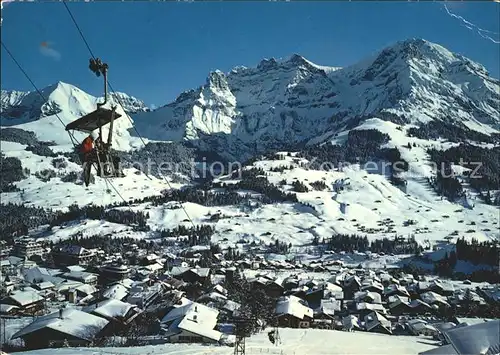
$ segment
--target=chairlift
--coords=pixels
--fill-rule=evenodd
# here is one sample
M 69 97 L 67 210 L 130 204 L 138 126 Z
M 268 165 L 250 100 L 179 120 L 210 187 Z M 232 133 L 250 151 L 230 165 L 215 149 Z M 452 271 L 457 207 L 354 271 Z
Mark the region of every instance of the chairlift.
M 116 112 L 116 106 L 114 105 L 109 109 L 102 107 L 108 102 L 107 73 L 109 67 L 98 58 L 89 60 L 89 69 L 99 77 L 103 74 L 104 82 L 104 102 L 97 104 L 97 109 L 89 114 L 85 115 L 65 126 L 66 131 L 77 131 L 89 134 L 95 130 L 99 130 L 99 144 L 95 144 L 97 163 L 97 175 L 106 178 L 120 177 L 124 176 L 117 163 L 118 159 L 111 152 L 113 128 L 114 121 L 123 115 Z M 85 182 L 88 183 L 90 179 L 90 171 L 92 166 L 92 162 L 85 162 L 83 165 Z M 102 127 L 109 124 L 109 129 L 107 143 L 103 141 Z M 79 146 L 80 143 L 75 141 L 73 134 L 69 134 L 74 146 Z

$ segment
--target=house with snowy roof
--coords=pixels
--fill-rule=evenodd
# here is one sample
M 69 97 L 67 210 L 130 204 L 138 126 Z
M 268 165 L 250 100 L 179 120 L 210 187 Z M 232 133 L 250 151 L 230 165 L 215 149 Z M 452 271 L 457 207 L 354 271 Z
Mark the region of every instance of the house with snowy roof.
M 87 265 L 91 260 L 95 258 L 95 253 L 90 250 L 77 245 L 62 245 L 54 248 L 51 252 L 55 265 L 59 267 L 59 266 L 82 265 Z
M 203 285 L 209 279 L 210 273 L 210 268 L 200 268 L 178 267 L 173 267 L 170 272 L 172 277 L 191 283 L 195 283 L 197 282 Z
M 386 318 L 382 315 L 376 311 L 375 311 L 368 314 L 364 317 L 365 329 L 370 332 L 376 332 L 386 334 L 392 334 L 391 322 Z
M 282 298 L 278 300 L 276 307 L 276 311 L 279 327 L 302 328 L 308 328 L 313 318 L 313 310 L 308 306 L 307 302 L 295 296 L 291 295 Z
M 92 285 L 96 285 L 98 280 L 98 274 L 91 273 L 83 271 L 72 271 L 62 274 L 61 277 L 70 280 L 78 281 L 82 283 Z
M 143 312 L 135 305 L 129 303 L 114 299 L 106 299 L 106 300 L 93 304 L 83 308 L 82 311 L 101 317 L 109 321 L 113 326 L 115 330 L 119 327 L 125 326 L 129 324 L 138 316 Z
M 44 309 L 44 302 L 45 300 L 36 290 L 29 287 L 21 290 L 12 291 L 9 295 L 2 300 L 2 304 L 8 304 L 19 307 L 18 313 L 27 314 L 36 314 Z
M 177 307 L 173 307 L 161 320 L 161 326 L 165 333 L 165 336 L 169 342 L 189 342 L 212 343 L 217 342 L 222 338 L 222 333 L 215 329 L 219 312 L 220 311 L 195 302 L 189 302 Z
M 33 349 L 46 348 L 56 346 L 61 346 L 65 343 L 72 346 L 87 346 L 104 332 L 106 327 L 109 322 L 107 320 L 97 316 L 74 309 L 60 309 L 59 311 L 39 317 L 30 324 L 20 330 L 12 336 L 12 339 L 22 338 L 27 349 Z
M 319 306 L 313 310 L 313 315 L 314 319 L 313 323 L 315 327 L 327 329 L 333 329 L 334 325 L 335 318 L 334 317 L 336 312 L 341 312 L 341 301 L 333 298 L 328 299 L 322 299 Z
M 421 300 L 426 303 L 432 306 L 441 307 L 448 307 L 450 306 L 448 302 L 446 297 L 443 296 L 432 291 L 427 291 L 429 292 L 422 293 L 420 296 Z

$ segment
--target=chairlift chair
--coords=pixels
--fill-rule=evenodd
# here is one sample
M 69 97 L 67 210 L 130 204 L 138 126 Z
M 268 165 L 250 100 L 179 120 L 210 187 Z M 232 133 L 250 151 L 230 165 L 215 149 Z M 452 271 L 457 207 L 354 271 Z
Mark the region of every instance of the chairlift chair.
M 104 102 L 98 103 L 96 110 L 66 125 L 66 131 L 78 131 L 88 134 L 98 129 L 101 143 L 95 145 L 98 168 L 97 166 L 98 176 L 103 176 L 108 178 L 117 177 L 123 177 L 123 174 L 115 164 L 116 159 L 111 152 L 113 127 L 114 121 L 123 115 L 116 112 L 116 106 L 113 106 L 109 109 L 102 107 L 108 102 L 107 75 L 108 65 L 104 63 L 98 58 L 94 59 L 90 59 L 89 69 L 95 73 L 99 77 L 102 73 L 104 80 Z M 84 174 L 87 183 L 90 178 L 90 172 L 92 163 L 84 163 Z M 109 130 L 106 143 L 103 139 L 102 127 L 109 124 Z M 70 138 L 75 146 L 80 143 L 74 141 L 74 137 L 71 133 Z

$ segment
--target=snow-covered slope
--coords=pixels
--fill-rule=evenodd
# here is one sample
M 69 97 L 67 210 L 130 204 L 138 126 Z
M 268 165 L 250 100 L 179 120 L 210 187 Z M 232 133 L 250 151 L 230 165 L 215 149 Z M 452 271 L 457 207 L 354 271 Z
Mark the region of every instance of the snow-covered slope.
M 190 203 L 183 204 L 195 224 L 211 223 L 210 216 L 219 212 L 228 217 L 212 224 L 217 228 L 213 240 L 235 242 L 241 239 L 269 242 L 278 239 L 297 245 L 309 244 L 313 238 L 328 238 L 334 233 L 358 233 L 372 238 L 414 234 L 418 241 L 440 240 L 458 231 L 463 236 L 486 240 L 498 238 L 498 207 L 487 205 L 477 199 L 475 208 L 470 210 L 441 198 L 428 185 L 426 178 L 435 175 L 429 163 L 428 148 L 447 149 L 456 143 L 409 137 L 406 132 L 409 127 L 437 120 L 446 120 L 454 127 L 467 126 L 485 133 L 498 131 L 500 122 L 499 101 L 499 81 L 489 77 L 483 67 L 432 43 L 421 40 L 409 40 L 390 47 L 373 57 L 347 68 L 321 67 L 297 55 L 283 60 L 266 59 L 255 68 L 237 67 L 227 74 L 217 71 L 210 74 L 204 86 L 181 94 L 176 101 L 149 113 L 141 101 L 122 93 L 117 94 L 126 110 L 131 113 L 141 135 L 153 140 L 168 141 L 184 140 L 194 143 L 204 151 L 235 158 L 248 158 L 256 153 L 298 142 L 319 143 L 327 141 L 341 142 L 347 138 L 349 131 L 375 129 L 390 136 L 384 148 L 397 148 L 410 168 L 399 176 L 407 181 L 405 192 L 390 183 L 386 176 L 352 165 L 343 170 L 319 171 L 300 166 L 292 156 L 282 160 L 257 159 L 252 165 L 266 170 L 268 181 L 288 192 L 294 179 L 308 185 L 314 181 L 324 181 L 328 187 L 322 191 L 297 192 L 299 203 L 275 203 L 252 207 L 247 204 L 211 207 Z M 101 178 L 87 188 L 63 180 L 71 172 L 81 172 L 81 167 L 64 157 L 67 167 L 56 171 L 56 176 L 45 182 L 36 173 L 54 168 L 53 157 L 41 156 L 27 149 L 27 144 L 2 141 L 2 153 L 8 157 L 18 158 L 31 174 L 13 184 L 22 191 L 2 192 L 2 203 L 11 202 L 63 210 L 73 203 L 81 205 L 92 203 L 101 205 L 159 194 L 170 186 L 163 180 L 134 174 L 134 169 L 129 170 L 125 178 L 114 180 L 117 193 Z M 60 83 L 43 89 L 46 102 L 36 93 L 2 92 L 2 125 L 33 131 L 41 141 L 54 141 L 57 145 L 50 148 L 57 153 L 71 148 L 68 136 L 55 114 L 59 115 L 64 125 L 93 110 L 102 98 L 96 98 L 69 84 Z M 152 231 L 188 224 L 184 210 L 169 208 L 168 204 L 154 207 L 144 203 L 131 208 L 150 211 L 149 225 Z M 123 115 L 115 124 L 115 149 L 128 150 L 142 147 L 142 143 L 134 134 L 131 121 Z M 341 193 L 333 191 L 332 185 L 344 179 L 350 180 L 350 186 Z M 279 172 L 269 170 L 282 164 L 293 165 L 292 169 Z M 417 222 L 413 225 L 404 225 L 410 219 Z M 231 183 L 231 179 L 224 178 L 223 183 Z
M 326 139 L 344 127 L 354 127 L 362 120 L 374 117 L 406 124 L 419 124 L 434 120 L 441 120 L 486 133 L 500 130 L 500 92 L 499 81 L 490 77 L 484 67 L 460 55 L 452 53 L 441 46 L 419 39 L 411 39 L 388 47 L 373 57 L 342 69 L 318 66 L 298 55 L 294 55 L 285 60 L 265 59 L 255 68 L 237 67 L 227 74 L 217 71 L 210 73 L 205 85 L 182 94 L 172 103 L 152 112 L 144 112 L 135 116 L 136 122 L 149 138 L 162 140 L 181 139 L 194 141 L 203 140 L 206 135 L 225 137 L 222 142 L 239 141 L 249 149 L 264 150 L 272 146 L 297 142 L 317 142 Z
M 35 132 L 39 140 L 46 141 L 51 141 L 59 145 L 68 146 L 71 142 L 69 136 L 65 131 L 65 125 L 96 109 L 96 104 L 105 100 L 92 96 L 74 86 L 63 82 L 59 82 L 41 90 L 45 100 L 36 91 L 30 92 L 6 91 L 2 89 L 1 96 L 2 118 L 1 125 L 19 128 Z M 130 136 L 128 130 L 133 126 L 124 112 L 136 112 L 146 110 L 146 106 L 142 101 L 122 93 L 116 93 L 111 95 L 107 105 L 114 104 L 118 105 L 117 112 L 123 116 L 116 121 L 114 129 L 114 148 L 120 150 L 128 150 L 136 140 Z M 83 134 L 75 132 L 75 138 L 80 139 L 84 138 Z M 106 128 L 103 134 L 107 134 Z
M 246 340 L 247 353 L 254 354 L 295 355 L 306 354 L 322 355 L 347 354 L 375 354 L 382 353 L 401 354 L 416 354 L 436 347 L 436 343 L 426 337 L 394 336 L 364 332 L 348 332 L 313 329 L 287 329 L 279 329 L 281 341 L 278 345 L 272 345 L 267 336 L 267 331 L 257 334 Z M 27 355 L 35 354 L 46 355 L 67 355 L 76 353 L 81 355 L 100 354 L 158 354 L 183 355 L 187 354 L 198 355 L 206 354 L 223 355 L 232 354 L 234 350 L 225 346 L 210 346 L 194 344 L 165 344 L 163 345 L 121 348 L 73 348 L 69 350 L 63 349 L 46 349 L 29 352 L 23 352 L 18 354 Z

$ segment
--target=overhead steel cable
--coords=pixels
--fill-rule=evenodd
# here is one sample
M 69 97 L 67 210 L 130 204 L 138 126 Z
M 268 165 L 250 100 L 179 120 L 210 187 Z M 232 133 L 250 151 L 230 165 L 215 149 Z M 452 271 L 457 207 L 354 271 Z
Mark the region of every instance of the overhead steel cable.
M 33 87 L 43 100 L 45 102 L 47 102 L 47 99 L 43 93 L 38 88 L 19 62 L 17 60 L 13 54 L 8 48 L 2 40 L 1 44 L 3 48 L 8 54 L 13 61 L 31 84 Z M 107 177 L 104 177 L 105 181 L 111 185 L 117 194 L 129 208 L 133 212 L 128 203 L 118 191 Z M 56 111 L 55 115 L 59 121 L 63 125 L 64 129 L 66 126 L 63 121 L 60 117 Z M 76 145 L 75 143 L 76 139 L 72 133 L 68 131 L 68 134 L 73 138 L 72 143 L 75 149 Z
M 150 153 L 144 140 L 134 123 L 134 122 L 125 109 L 120 98 L 117 94 L 108 79 L 108 85 L 110 89 L 114 94 L 113 98 L 117 100 L 123 111 L 131 123 L 135 131 L 143 144 L 145 148 L 146 152 Z M 92 50 L 82 31 L 65 0 L 61 0 L 71 18 L 81 37 L 90 54 L 94 60 L 97 59 Z M 193 228 L 196 229 L 196 226 L 187 211 L 183 204 L 181 202 L 181 207 L 186 215 Z M 172 186 L 166 177 L 160 172 L 160 175 L 167 184 L 171 190 Z M 155 162 L 157 165 L 159 163 Z

